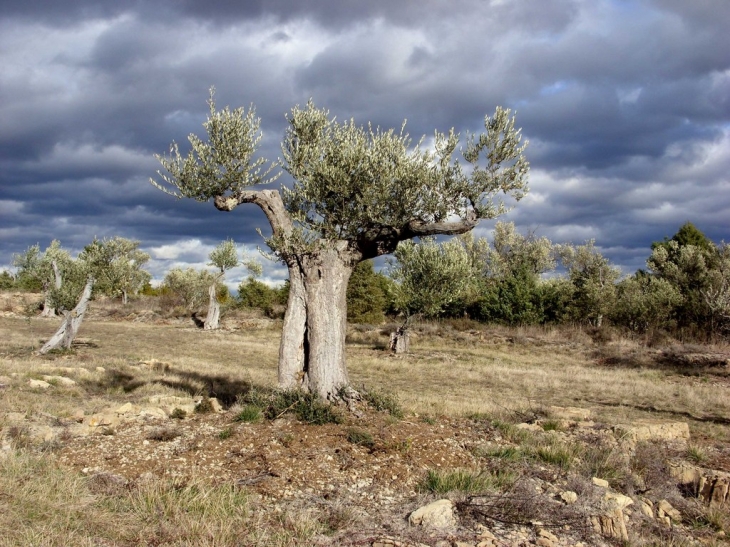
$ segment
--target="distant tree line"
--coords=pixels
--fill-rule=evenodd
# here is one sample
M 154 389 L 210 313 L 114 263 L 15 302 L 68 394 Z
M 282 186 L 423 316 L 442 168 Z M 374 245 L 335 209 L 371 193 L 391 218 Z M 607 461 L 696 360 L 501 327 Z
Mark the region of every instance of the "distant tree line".
M 622 278 L 619 269 L 602 256 L 592 239 L 582 244 L 556 243 L 532 233 L 520 234 L 513 223 L 498 222 L 491 242 L 468 234 L 439 243 L 432 238 L 401 242 L 383 272 L 376 272 L 372 261 L 363 261 L 353 270 L 347 292 L 347 315 L 349 322 L 379 324 L 390 318 L 407 324 L 415 318 L 431 319 L 465 317 L 481 322 L 509 325 L 581 324 L 599 327 L 608 323 L 640 334 L 655 329 L 700 338 L 730 334 L 730 249 L 724 242 L 716 245 L 691 223 L 684 224 L 673 237 L 652 243 L 645 269 Z M 287 302 L 289 286 L 271 287 L 259 279 L 263 267 L 251 258 L 239 260 L 234 242 L 224 241 L 209 254 L 211 269 L 173 268 L 158 287 L 150 287 L 151 275 L 143 269 L 150 257 L 139 249 L 139 242 L 117 237 L 90 242 L 76 259 L 55 240 L 43 251 L 36 244 L 14 258 L 15 274 L 0 272 L 0 289 L 42 292 L 41 314 L 48 316 L 63 315 L 77 304 L 88 278 L 94 278 L 92 296 L 102 294 L 127 302 L 128 298 L 140 294 L 159 297 L 160 306 L 187 315 L 203 312 L 207 303 L 206 328 L 218 328 L 218 316 L 233 308 L 257 309 L 272 317 L 281 317 Z M 232 296 L 224 282 L 225 272 L 240 264 L 245 265 L 250 274 L 239 283 L 237 296 Z

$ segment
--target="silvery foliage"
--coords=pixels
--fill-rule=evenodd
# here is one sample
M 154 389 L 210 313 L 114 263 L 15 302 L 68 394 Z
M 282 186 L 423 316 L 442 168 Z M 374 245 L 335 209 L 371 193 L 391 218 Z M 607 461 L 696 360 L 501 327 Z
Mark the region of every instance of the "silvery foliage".
M 430 149 L 425 149 L 423 138 L 414 145 L 403 127 L 399 131 L 357 126 L 353 120 L 341 124 L 325 110 L 316 108 L 311 101 L 303 108 L 295 107 L 288 118 L 289 124 L 282 146 L 283 158 L 265 168 L 267 160 L 254 157 L 261 140 L 260 120 L 254 116 L 254 108 L 216 111 L 211 89 L 209 118 L 204 125 L 208 135 L 208 143 L 191 134 L 189 138 L 192 149 L 184 158 L 174 142 L 167 157 L 156 156 L 169 174 L 158 172 L 164 183 L 151 180 L 153 185 L 171 195 L 205 201 L 217 197 L 240 197 L 255 186 L 271 182 L 280 174 L 269 175 L 279 165 L 294 178 L 293 187 L 282 187 L 283 200 L 295 228 L 284 236 L 271 237 L 267 242 L 278 257 L 311 251 L 333 239 L 371 243 L 386 240 L 394 242 L 382 252 L 390 252 L 398 240 L 420 235 L 407 230 L 415 224 L 444 223 L 459 219 L 472 223 L 480 218 L 491 218 L 505 211 L 504 203 L 495 197 L 500 191 L 518 200 L 526 193 L 529 165 L 523 154 L 525 147 L 509 110 L 497 108 L 493 117 L 485 117 L 485 133 L 469 136 L 462 154 L 465 166 L 454 158 L 460 137 L 453 130 L 446 134 L 435 132 Z
M 128 294 L 133 294 L 139 291 L 152 277 L 143 267 L 150 260 L 150 255 L 138 249 L 141 242 L 116 236 L 111 238 L 95 239 L 80 252 L 79 259 L 86 263 L 89 271 L 96 279 L 95 290 L 110 296 L 117 296 L 123 293 Z
M 532 275 L 536 276 L 554 270 L 556 266 L 556 246 L 546 237 L 537 237 L 533 234 L 523 235 L 517 232 L 514 222 L 497 222 L 494 231 L 493 248 L 489 248 L 485 260 L 486 274 L 491 277 L 501 277 L 523 270 Z
M 208 290 L 211 285 L 217 283 L 219 274 L 216 274 L 207 270 L 197 270 L 193 268 L 174 268 L 168 271 L 163 281 L 163 285 L 168 288 L 171 292 L 180 298 L 184 307 L 191 311 L 196 311 L 208 302 L 209 297 Z
M 400 131 L 358 126 L 351 120 L 340 124 L 325 110 L 316 108 L 310 101 L 305 108 L 295 107 L 289 117 L 289 126 L 283 144 L 283 167 L 296 180 L 292 188 L 283 190 L 285 204 L 297 222 L 307 230 L 327 239 L 375 239 L 391 228 L 402 228 L 410 222 L 437 223 L 452 219 L 492 218 L 504 211 L 504 204 L 493 200 L 499 190 L 519 200 L 527 190 L 528 163 L 523 155 L 527 143 L 521 144 L 520 131 L 515 129 L 509 110 L 497 108 L 494 116 L 484 118 L 487 133 L 469 137 L 463 156 L 469 166 L 466 170 L 454 156 L 460 139 L 453 129 L 447 134 L 435 132 L 430 150 L 424 148 L 425 137 L 414 145 L 403 124 Z
M 29 247 L 25 252 L 13 256 L 13 265 L 17 270 L 17 274 L 18 278 L 25 277 L 38 282 L 49 291 L 55 284 L 55 275 L 53 269 L 54 261 L 62 277 L 63 272 L 69 268 L 72 261 L 70 254 L 66 250 L 62 248 L 59 240 L 53 240 L 49 246 L 42 253 L 38 244 Z
M 418 243 L 411 240 L 400 243 L 394 253 L 394 260 L 388 260 L 389 267 L 388 274 L 396 282 L 395 291 L 395 307 L 407 317 L 419 314 L 425 317 L 434 317 L 443 311 L 445 307 L 468 294 L 479 274 L 479 264 L 473 261 L 467 247 L 457 237 L 439 245 L 433 238 L 424 238 Z
M 266 160 L 262 158 L 255 159 L 254 155 L 259 146 L 262 136 L 260 129 L 260 119 L 255 116 L 255 110 L 252 105 L 247 112 L 243 107 L 232 110 L 227 107 L 220 111 L 215 110 L 214 91 L 211 87 L 209 102 L 209 116 L 204 124 L 209 142 L 204 142 L 192 133 L 188 138 L 192 149 L 184 158 L 180 153 L 177 143 L 171 144 L 169 156 L 154 155 L 169 173 L 157 172 L 166 185 L 162 185 L 153 179 L 149 181 L 159 189 L 178 198 L 186 197 L 204 202 L 216 196 L 237 193 L 253 186 L 274 181 L 276 176 L 268 178 L 275 164 L 265 169 Z

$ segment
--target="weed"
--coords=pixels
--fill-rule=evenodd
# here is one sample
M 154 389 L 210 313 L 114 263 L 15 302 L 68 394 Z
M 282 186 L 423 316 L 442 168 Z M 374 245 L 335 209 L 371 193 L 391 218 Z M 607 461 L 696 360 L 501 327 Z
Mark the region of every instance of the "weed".
M 180 436 L 181 434 L 178 430 L 168 427 L 160 427 L 154 429 L 147 434 L 146 437 L 148 440 L 163 441 L 163 442 L 170 441 Z
M 695 463 L 700 464 L 706 462 L 708 458 L 706 450 L 704 448 L 697 445 L 689 445 L 687 448 L 686 455 L 687 459 Z
M 420 416 L 420 420 L 425 423 L 429 425 L 435 425 L 437 421 L 436 418 L 428 415 Z
M 172 419 L 182 420 L 187 416 L 187 412 L 183 409 L 179 408 L 174 408 L 170 415 Z
M 499 447 L 492 449 L 477 449 L 475 456 L 487 458 L 495 458 L 510 461 L 520 461 L 523 457 L 522 451 L 515 447 Z
M 233 431 L 231 427 L 227 427 L 219 432 L 218 437 L 221 440 L 225 440 L 231 437 L 233 433 Z
M 210 413 L 214 411 L 213 405 L 209 397 L 204 397 L 195 407 L 195 413 Z
M 404 415 L 403 409 L 400 404 L 397 397 L 393 394 L 372 389 L 363 390 L 361 395 L 366 402 L 373 408 L 378 411 L 386 411 L 395 418 L 402 419 Z
M 544 431 L 560 431 L 564 429 L 562 422 L 558 420 L 549 419 L 544 421 L 540 424 Z
M 261 421 L 263 416 L 260 408 L 254 405 L 249 404 L 242 407 L 240 411 L 235 418 L 235 421 L 241 422 L 252 423 L 256 423 Z
M 368 432 L 364 430 L 357 428 L 349 428 L 346 433 L 346 437 L 348 441 L 354 444 L 362 446 L 366 448 L 371 449 L 375 446 L 375 442 L 373 436 Z
M 417 485 L 417 489 L 424 492 L 443 494 L 454 491 L 473 494 L 494 491 L 511 486 L 516 481 L 516 476 L 512 471 L 499 470 L 492 472 L 485 470 L 456 469 L 451 471 L 429 470 L 425 478 Z

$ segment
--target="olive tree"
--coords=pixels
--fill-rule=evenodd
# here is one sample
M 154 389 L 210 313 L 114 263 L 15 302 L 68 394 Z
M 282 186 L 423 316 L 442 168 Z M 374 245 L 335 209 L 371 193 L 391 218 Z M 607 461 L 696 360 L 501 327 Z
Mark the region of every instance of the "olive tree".
M 582 245 L 565 244 L 559 246 L 558 250 L 563 266 L 567 270 L 573 291 L 573 306 L 575 307 L 576 319 L 587 321 L 594 326 L 601 327 L 604 316 L 613 311 L 616 298 L 616 282 L 620 276 L 620 269 L 611 264 L 609 260 L 603 256 L 595 246 L 595 240 L 590 240 Z
M 49 246 L 42 253 L 38 244 L 30 247 L 23 252 L 14 256 L 13 264 L 17 269 L 18 284 L 26 286 L 37 286 L 43 291 L 44 297 L 43 310 L 40 316 L 53 318 L 56 314 L 56 310 L 51 301 L 51 292 L 60 290 L 62 285 L 64 272 L 70 267 L 71 259 L 70 254 L 62 248 L 58 240 L 53 240 Z
M 233 268 L 241 264 L 238 257 L 238 253 L 234 241 L 229 239 L 220 243 L 209 255 L 210 262 L 208 265 L 216 268 L 217 272 L 213 277 L 208 288 L 209 302 L 208 311 L 204 325 L 204 330 L 214 330 L 219 328 L 220 310 L 220 305 L 217 295 L 217 287 L 223 280 L 226 271 Z M 253 260 L 248 260 L 243 263 L 249 271 L 255 275 L 260 275 L 262 271 L 261 265 Z
M 411 318 L 419 315 L 428 318 L 437 317 L 445 307 L 463 297 L 470 292 L 479 274 L 479 266 L 475 265 L 465 245 L 456 238 L 440 244 L 430 237 L 422 239 L 419 243 L 405 241 L 400 243 L 394 253 L 395 260 L 389 260 L 389 275 L 395 282 L 394 298 L 396 309 L 405 316 L 404 324 L 395 332 L 391 334 L 390 348 L 396 353 L 408 352 L 409 343 L 408 328 Z
M 463 234 L 473 229 L 482 218 L 491 218 L 504 211 L 503 202 L 495 197 L 500 191 L 519 200 L 527 190 L 528 163 L 523 154 L 525 146 L 509 110 L 497 108 L 494 115 L 485 117 L 485 132 L 468 138 L 461 154 L 466 167 L 455 158 L 460 138 L 454 131 L 434 134 L 432 147 L 425 148 L 423 138 L 414 145 L 403 126 L 400 131 L 359 126 L 352 120 L 340 123 L 310 101 L 304 108 L 294 107 L 289 116 L 279 166 L 293 178 L 293 186 L 262 190 L 261 185 L 272 180 L 273 165 L 255 155 L 262 136 L 253 108 L 217 111 L 211 93 L 206 142 L 191 134 L 191 151 L 184 157 L 173 142 L 169 156 L 157 156 L 167 173 L 159 172 L 160 181 L 150 180 L 155 186 L 177 197 L 188 197 L 204 202 L 211 200 L 220 211 L 229 211 L 250 202 L 261 208 L 270 223 L 272 235 L 266 240 L 274 255 L 289 268 L 290 289 L 279 353 L 279 385 L 286 388 L 300 387 L 332 400 L 350 384 L 345 361 L 346 291 L 350 274 L 359 262 L 393 252 L 400 241 L 440 234 Z
M 141 290 L 144 285 L 150 281 L 151 275 L 142 268 L 150 259 L 150 255 L 138 249 L 141 242 L 116 236 L 111 238 L 100 240 L 95 239 L 86 250 L 87 256 L 93 257 L 94 263 L 93 268 L 96 273 L 96 285 L 98 292 L 114 297 L 121 296 L 123 305 L 128 304 L 128 297 L 130 293 L 135 294 Z

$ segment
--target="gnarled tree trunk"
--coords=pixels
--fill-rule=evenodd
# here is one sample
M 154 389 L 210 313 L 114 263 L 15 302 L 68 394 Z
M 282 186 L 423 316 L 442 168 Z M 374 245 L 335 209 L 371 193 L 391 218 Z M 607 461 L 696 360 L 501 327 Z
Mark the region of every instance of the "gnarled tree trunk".
M 70 348 L 72 343 L 76 336 L 88 307 L 94 283 L 94 279 L 90 277 L 87 281 L 80 298 L 75 308 L 69 312 L 65 312 L 65 317 L 61 326 L 56 332 L 43 346 L 39 351 L 40 354 L 44 354 L 53 349 Z
M 346 322 L 346 294 L 348 282 L 354 266 L 357 262 L 347 249 L 347 242 L 339 241 L 331 248 L 324 249 L 305 258 L 303 271 L 306 306 L 306 339 L 304 371 L 305 375 L 305 386 L 312 392 L 325 399 L 333 400 L 338 398 L 338 392 L 349 385 L 345 356 Z
M 204 330 L 214 330 L 219 328 L 220 308 L 220 303 L 218 302 L 216 293 L 217 283 L 213 283 L 209 288 L 209 304 L 208 311 L 204 325 Z
M 406 325 L 400 327 L 395 331 L 391 333 L 390 338 L 389 347 L 392 352 L 396 354 L 404 354 L 409 352 L 410 334 Z
M 51 304 L 50 294 L 50 290 L 46 287 L 44 305 L 43 310 L 41 314 L 42 317 L 55 317 L 56 313 L 55 308 Z M 56 261 L 54 259 L 51 263 L 54 275 L 54 286 L 56 290 L 60 289 L 62 284 L 62 280 L 60 272 Z
M 279 387 L 283 389 L 290 389 L 301 388 L 305 386 L 305 351 L 306 323 L 307 311 L 303 277 L 299 263 L 292 259 L 288 265 L 289 273 L 289 295 L 285 314 L 279 353 L 278 380 Z

